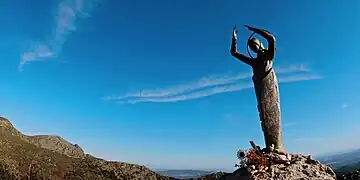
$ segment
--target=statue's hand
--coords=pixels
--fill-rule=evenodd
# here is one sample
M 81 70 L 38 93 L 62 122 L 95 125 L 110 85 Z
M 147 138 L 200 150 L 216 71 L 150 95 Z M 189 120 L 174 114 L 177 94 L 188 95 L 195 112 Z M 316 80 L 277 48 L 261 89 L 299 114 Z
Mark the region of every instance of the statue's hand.
M 237 31 L 236 24 L 233 29 L 233 39 L 237 40 Z
M 243 25 L 249 29 L 247 30 L 254 31 L 257 29 L 247 25 Z

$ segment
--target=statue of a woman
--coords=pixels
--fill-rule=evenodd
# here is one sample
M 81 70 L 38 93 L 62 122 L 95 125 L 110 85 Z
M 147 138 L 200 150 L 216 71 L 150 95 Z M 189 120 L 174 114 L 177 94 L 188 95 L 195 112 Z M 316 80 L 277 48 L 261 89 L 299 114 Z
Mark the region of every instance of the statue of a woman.
M 248 40 L 247 44 L 253 52 L 257 54 L 256 58 L 250 58 L 237 52 L 237 30 L 235 25 L 233 32 L 231 51 L 231 55 L 235 57 L 239 60 L 251 66 L 253 70 L 253 81 L 258 104 L 258 109 L 265 140 L 266 148 L 270 150 L 274 148 L 277 152 L 284 153 L 285 151 L 282 140 L 282 138 L 280 108 L 280 101 L 277 78 L 272 67 L 274 57 L 276 49 L 275 46 L 275 37 L 270 33 L 268 31 L 255 28 L 245 25 L 249 30 L 262 36 L 268 41 L 268 47 L 266 50 L 259 39 L 253 38 Z

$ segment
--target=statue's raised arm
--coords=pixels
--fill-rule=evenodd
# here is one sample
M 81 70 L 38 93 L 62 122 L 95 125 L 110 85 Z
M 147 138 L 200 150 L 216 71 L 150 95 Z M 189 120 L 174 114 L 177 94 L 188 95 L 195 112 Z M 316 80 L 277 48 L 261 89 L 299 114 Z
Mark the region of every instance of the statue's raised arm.
M 237 30 L 236 26 L 234 26 L 233 31 L 232 41 L 231 50 L 231 55 L 235 57 L 239 60 L 251 66 L 252 66 L 252 61 L 251 61 L 252 59 L 244 55 L 239 53 L 237 49 Z

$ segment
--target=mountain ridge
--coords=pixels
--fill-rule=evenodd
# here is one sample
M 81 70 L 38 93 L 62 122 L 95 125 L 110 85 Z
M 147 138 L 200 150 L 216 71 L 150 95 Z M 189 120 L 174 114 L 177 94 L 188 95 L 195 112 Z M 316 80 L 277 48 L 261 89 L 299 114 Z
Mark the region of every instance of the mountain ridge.
M 4 117 L 0 117 L 0 126 L 4 128 L 13 135 L 19 137 L 23 140 L 38 147 L 43 148 L 57 152 L 66 155 L 70 157 L 78 158 L 82 158 L 86 155 L 85 154 L 82 148 L 76 144 L 72 144 L 61 137 L 60 136 L 52 135 L 36 135 L 30 136 L 22 134 L 19 130 L 16 129 L 13 125 L 8 119 Z
M 360 148 L 356 149 L 355 149 L 341 153 L 337 153 L 325 156 L 318 157 L 317 159 L 321 162 L 328 165 L 332 168 L 336 169 L 353 164 L 360 162 Z
M 162 176 L 143 166 L 121 162 L 108 161 L 83 153 L 82 149 L 77 145 L 73 145 L 62 138 L 58 136 L 49 136 L 45 135 L 35 136 L 27 136 L 23 134 L 14 127 L 8 119 L 1 117 L 0 120 L 0 179 L 4 180 L 9 179 L 28 179 L 75 180 L 111 179 L 118 180 L 128 180 L 132 179 L 147 180 L 176 180 L 176 178 Z M 74 154 L 82 155 L 76 158 Z M 77 151 L 71 155 L 72 150 Z M 72 149 L 69 145 L 74 146 Z

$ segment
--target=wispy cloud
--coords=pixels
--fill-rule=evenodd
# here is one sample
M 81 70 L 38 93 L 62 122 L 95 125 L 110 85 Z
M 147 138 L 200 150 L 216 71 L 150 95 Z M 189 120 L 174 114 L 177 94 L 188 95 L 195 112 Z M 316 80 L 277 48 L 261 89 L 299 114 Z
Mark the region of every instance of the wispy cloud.
M 222 118 L 227 121 L 233 121 L 239 119 L 240 119 L 237 115 L 231 114 L 224 114 Z
M 310 142 L 319 141 L 323 141 L 324 139 L 325 138 L 317 137 L 300 137 L 302 138 L 298 138 L 292 139 L 299 142 Z
M 289 127 L 295 125 L 295 123 L 291 122 L 287 123 L 285 123 L 284 122 L 283 127 Z
M 341 106 L 342 109 L 346 109 L 348 106 L 348 104 L 347 103 L 343 103 Z
M 201 98 L 213 95 L 226 92 L 232 92 L 241 90 L 249 88 L 254 86 L 250 83 L 246 83 L 248 84 L 235 84 L 220 86 L 214 87 L 207 89 L 196 91 L 189 93 L 185 94 L 181 94 L 172 96 L 156 97 L 145 98 L 133 99 L 125 101 L 119 101 L 118 103 L 122 104 L 125 103 L 130 103 L 135 104 L 133 103 L 148 102 L 172 102 L 188 100 Z
M 276 73 L 285 73 L 300 72 L 310 72 L 310 69 L 307 68 L 303 65 L 290 65 L 292 66 L 282 67 L 273 68 L 276 69 Z
M 193 82 L 172 86 L 165 88 L 159 88 L 152 90 L 142 90 L 132 93 L 125 93 L 124 95 L 116 96 L 105 97 L 104 100 L 114 100 L 121 104 L 125 104 L 130 103 L 132 104 L 144 102 L 156 102 L 158 103 L 183 101 L 188 100 L 201 98 L 227 92 L 231 92 L 238 91 L 246 89 L 253 87 L 253 84 L 251 80 L 249 81 L 252 73 L 229 74 L 210 76 L 205 77 Z M 302 74 L 298 75 L 289 75 L 284 77 L 280 77 L 278 81 L 284 83 L 319 79 L 323 77 L 315 74 Z M 285 68 L 276 68 L 277 73 L 286 75 L 290 73 L 307 72 L 311 71 L 303 66 L 290 66 Z M 246 82 L 244 82 L 245 79 L 249 80 Z
M 127 93 L 123 95 L 119 96 L 112 96 L 106 97 L 103 99 L 110 100 L 120 100 L 128 98 L 142 98 L 151 97 L 153 98 L 158 97 L 171 96 L 189 92 L 196 90 L 198 90 L 209 87 L 233 83 L 237 81 L 247 79 L 252 76 L 252 72 L 245 73 L 229 74 L 231 73 L 213 75 L 207 76 L 199 79 L 195 81 L 183 84 L 162 88 L 158 88 L 151 90 L 141 90 L 137 92 Z M 302 65 L 297 66 L 290 66 L 286 68 L 280 67 L 275 69 L 278 74 L 282 74 L 296 72 L 308 72 L 309 70 Z M 240 85 L 236 85 L 237 87 Z
M 322 76 L 315 74 L 302 74 L 300 75 L 292 75 L 284 77 L 280 77 L 279 76 L 278 81 L 282 83 L 293 82 L 301 81 L 314 80 L 323 78 Z
M 109 100 L 114 99 L 119 100 L 128 98 L 133 97 L 142 97 L 140 98 L 149 97 L 159 97 L 170 96 L 188 92 L 207 87 L 226 84 L 232 83 L 239 80 L 245 79 L 251 77 L 251 73 L 250 72 L 248 73 L 241 73 L 234 75 L 227 74 L 219 75 L 213 75 L 205 77 L 193 82 L 162 88 L 157 88 L 153 90 L 143 90 L 133 93 L 128 93 L 124 95 L 120 96 L 114 96 L 105 98 Z
M 22 70 L 23 66 L 27 63 L 34 61 L 41 61 L 56 57 L 60 52 L 62 47 L 66 40 L 67 36 L 72 32 L 76 30 L 75 21 L 79 18 L 84 18 L 89 17 L 92 9 L 97 6 L 100 0 L 61 0 L 58 5 L 56 9 L 54 20 L 55 21 L 53 31 L 51 36 L 46 40 L 38 42 L 34 42 L 30 44 L 29 50 L 25 52 L 21 55 L 21 60 L 19 66 L 19 70 Z

